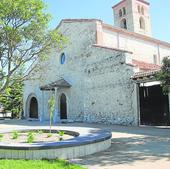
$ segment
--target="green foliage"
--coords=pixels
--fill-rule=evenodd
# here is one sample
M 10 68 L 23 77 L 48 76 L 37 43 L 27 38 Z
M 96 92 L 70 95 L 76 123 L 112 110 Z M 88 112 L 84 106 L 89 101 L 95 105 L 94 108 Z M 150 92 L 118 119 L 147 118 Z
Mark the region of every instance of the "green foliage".
M 51 135 L 53 134 L 49 133 L 47 134 L 47 138 L 49 138 L 53 136 Z
M 45 5 L 43 0 L 1 0 L 0 3 L 0 81 L 1 83 L 0 88 L 0 92 L 4 91 L 8 87 L 11 79 L 17 71 L 19 69 L 22 67 L 28 67 L 30 68 L 28 73 L 31 72 L 32 68 L 31 66 L 37 59 L 44 60 L 52 48 L 61 48 L 66 40 L 57 30 L 49 30 L 48 25 L 52 17 L 46 12 L 47 6 Z M 23 81 L 23 78 L 18 79 Z
M 0 142 L 2 140 L 3 136 L 3 134 L 0 134 Z
M 63 137 L 65 133 L 64 131 L 59 131 L 57 132 L 60 137 L 59 138 L 60 141 L 64 140 L 63 139 Z
M 66 160 L 0 160 L 0 169 L 86 169 L 82 167 L 74 164 L 69 164 L 71 163 L 64 161 Z
M 43 134 L 43 130 L 38 130 L 37 134 L 38 133 L 39 134 Z
M 12 81 L 11 82 L 11 86 L 7 87 L 0 95 L 0 103 L 3 107 L 4 108 L 4 112 L 12 112 L 12 118 L 19 118 L 21 111 L 22 113 L 23 101 L 23 97 L 22 99 L 23 91 L 23 84 L 24 83 L 20 82 L 14 80 Z
M 168 94 L 170 91 L 170 57 L 165 57 L 163 60 L 163 64 L 161 68 L 161 70 L 156 76 L 157 80 L 161 81 L 161 85 L 163 89 L 164 94 Z
M 59 136 L 64 136 L 65 132 L 63 131 L 59 131 L 57 132 Z
M 29 132 L 27 135 L 27 143 L 33 143 L 34 139 L 34 136 L 33 132 Z
M 17 139 L 19 135 L 20 134 L 16 131 L 13 131 L 12 134 L 12 139 Z
M 53 94 L 48 101 L 49 112 L 50 118 L 50 134 L 51 132 L 52 124 L 54 109 L 55 111 L 55 99 Z

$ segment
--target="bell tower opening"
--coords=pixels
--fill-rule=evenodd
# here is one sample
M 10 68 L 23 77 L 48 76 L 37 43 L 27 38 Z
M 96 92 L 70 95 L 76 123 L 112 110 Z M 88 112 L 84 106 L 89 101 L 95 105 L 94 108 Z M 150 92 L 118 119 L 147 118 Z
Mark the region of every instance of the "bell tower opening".
M 140 16 L 139 22 L 140 26 L 140 30 L 141 29 L 145 30 L 145 21 L 142 16 L 141 18 Z
M 127 29 L 127 24 L 126 19 L 122 19 L 120 24 L 121 28 L 126 29 Z
M 151 30 L 150 11 L 150 5 L 147 1 L 143 0 L 122 0 L 117 4 L 112 7 L 113 8 L 114 16 L 114 23 L 115 27 L 126 29 L 129 31 L 141 34 L 148 36 L 151 36 Z

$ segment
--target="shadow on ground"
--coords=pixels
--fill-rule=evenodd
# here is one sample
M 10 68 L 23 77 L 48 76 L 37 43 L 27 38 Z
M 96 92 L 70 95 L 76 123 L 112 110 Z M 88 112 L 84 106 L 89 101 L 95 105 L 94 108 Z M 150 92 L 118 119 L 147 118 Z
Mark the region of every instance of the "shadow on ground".
M 142 162 L 149 159 L 149 162 L 153 163 L 158 160 L 165 159 L 170 163 L 170 129 L 159 129 L 151 127 L 126 127 L 110 125 L 97 124 L 75 123 L 68 124 L 57 124 L 54 126 L 60 126 L 81 127 L 95 128 L 111 130 L 112 134 L 112 142 L 111 146 L 108 150 L 91 155 L 70 161 L 88 166 L 99 166 L 104 169 L 106 166 L 115 166 L 123 164 L 127 164 L 132 165 L 136 162 Z M 49 123 L 30 122 L 26 121 L 6 122 L 4 123 L 0 120 L 0 124 L 8 125 L 9 127 L 18 126 L 47 126 Z
M 97 165 L 102 167 L 103 166 L 111 166 L 123 164 L 132 164 L 137 161 L 141 161 L 148 160 L 148 159 L 152 162 L 159 160 L 163 158 L 167 158 L 169 162 L 170 160 L 170 138 L 151 137 L 147 137 L 143 136 L 144 137 L 137 137 L 117 138 L 113 138 L 111 147 L 107 150 L 106 151 L 87 156 L 80 159 L 75 160 L 74 162 L 84 165 L 89 165 L 93 166 Z

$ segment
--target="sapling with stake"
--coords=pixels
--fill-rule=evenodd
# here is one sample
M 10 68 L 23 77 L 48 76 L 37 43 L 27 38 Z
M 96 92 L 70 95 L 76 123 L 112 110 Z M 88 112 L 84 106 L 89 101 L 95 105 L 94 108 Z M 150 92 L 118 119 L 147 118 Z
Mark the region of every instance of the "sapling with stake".
M 55 102 L 54 95 L 52 95 L 50 99 L 48 101 L 49 110 L 50 118 L 50 135 L 51 133 L 52 124 L 54 109 L 55 111 Z

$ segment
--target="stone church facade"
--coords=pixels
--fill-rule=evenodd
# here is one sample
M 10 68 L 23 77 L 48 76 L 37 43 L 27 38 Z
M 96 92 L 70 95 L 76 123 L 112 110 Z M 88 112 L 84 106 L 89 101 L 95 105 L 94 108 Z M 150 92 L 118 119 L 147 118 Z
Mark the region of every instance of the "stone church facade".
M 55 110 L 53 118 L 54 122 L 79 122 L 102 123 L 111 124 L 134 125 L 139 125 L 141 120 L 140 109 L 140 84 L 144 84 L 146 81 L 139 82 L 140 79 L 145 79 L 160 69 L 162 59 L 170 54 L 170 44 L 153 38 L 151 35 L 151 30 L 149 10 L 149 3 L 142 0 L 124 0 L 113 6 L 115 26 L 108 25 L 97 19 L 65 19 L 60 22 L 58 29 L 69 41 L 62 52 L 54 48 L 49 54 L 48 59 L 40 65 L 44 68 L 39 72 L 33 74 L 41 75 L 41 79 L 26 80 L 24 87 L 24 116 L 28 119 L 37 119 L 41 121 L 49 120 L 48 104 L 48 100 L 53 94 L 55 97 Z

